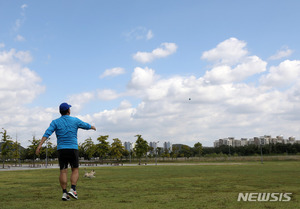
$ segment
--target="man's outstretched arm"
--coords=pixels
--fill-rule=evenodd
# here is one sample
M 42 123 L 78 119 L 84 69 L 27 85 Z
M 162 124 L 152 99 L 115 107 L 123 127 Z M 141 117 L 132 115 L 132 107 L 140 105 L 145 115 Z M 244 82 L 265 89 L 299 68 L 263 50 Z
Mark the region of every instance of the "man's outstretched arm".
M 47 137 L 42 137 L 42 139 L 36 150 L 36 155 L 39 155 L 40 151 L 41 148 L 43 144 L 47 139 Z

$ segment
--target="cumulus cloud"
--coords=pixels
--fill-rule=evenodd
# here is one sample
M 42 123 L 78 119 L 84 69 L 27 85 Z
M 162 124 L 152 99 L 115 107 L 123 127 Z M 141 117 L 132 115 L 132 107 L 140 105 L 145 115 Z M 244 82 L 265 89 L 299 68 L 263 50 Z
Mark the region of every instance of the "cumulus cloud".
M 9 50 L 11 51 L 0 51 L 0 64 L 9 64 L 20 63 L 24 64 L 29 63 L 32 61 L 32 57 L 30 52 L 28 51 L 17 51 L 14 49 Z
M 276 60 L 284 58 L 290 56 L 293 52 L 294 51 L 286 47 L 285 48 L 279 51 L 275 54 L 270 57 L 269 59 L 272 60 Z
M 206 146 L 212 146 L 212 141 L 222 137 L 232 136 L 239 137 L 250 137 L 268 134 L 275 136 L 280 134 L 295 135 L 300 129 L 294 123 L 299 120 L 294 113 L 300 113 L 300 108 L 297 108 L 300 98 L 298 81 L 300 77 L 298 60 L 285 60 L 277 66 L 267 67 L 267 62 L 255 55 L 250 55 L 246 48 L 247 43 L 234 38 L 230 38 L 219 44 L 215 48 L 203 53 L 205 58 L 213 63 L 212 67 L 201 77 L 189 76 L 172 76 L 166 79 L 156 73 L 154 69 L 144 68 L 135 68 L 128 85 L 128 92 L 135 92 L 131 95 L 141 100 L 135 107 L 128 102 L 122 103 L 119 108 L 102 111 L 90 116 L 90 119 L 101 125 L 101 129 L 118 137 L 123 136 L 124 140 L 134 141 L 133 136 L 138 133 L 143 135 L 149 141 L 157 139 L 180 143 L 191 144 L 200 141 Z M 249 84 L 243 81 L 253 75 L 260 81 L 257 85 Z M 284 91 L 276 88 L 282 84 L 289 84 L 293 85 Z M 233 57 L 229 56 L 224 52 L 230 52 Z M 274 87 L 271 91 L 270 86 Z
M 235 38 L 231 38 L 224 41 L 217 45 L 217 47 L 203 53 L 202 58 L 203 59 L 213 62 L 214 64 L 212 68 L 206 72 L 203 78 L 206 82 L 213 84 L 218 84 L 238 82 L 242 81 L 250 76 L 261 73 L 266 71 L 267 62 L 254 55 L 250 56 L 248 51 L 246 48 L 246 42 L 242 41 Z
M 100 75 L 100 78 L 109 77 L 109 76 L 114 77 L 125 73 L 125 69 L 120 67 L 115 67 L 117 68 L 107 69 Z
M 209 82 L 215 84 L 238 82 L 242 81 L 250 76 L 266 71 L 266 69 L 267 63 L 256 56 L 250 56 L 246 58 L 236 66 L 233 68 L 227 65 L 221 65 L 217 66 L 206 72 L 205 76 L 204 74 L 204 79 Z
M 244 41 L 239 40 L 235 38 L 230 38 L 218 44 L 216 48 L 210 50 L 203 53 L 201 58 L 208 61 L 215 63 L 213 64 L 228 65 L 233 65 L 239 62 L 244 57 L 248 54 L 248 52 L 246 48 L 246 42 Z
M 280 66 L 271 66 L 269 72 L 265 75 L 263 75 L 260 79 L 260 81 L 263 85 L 273 87 L 281 87 L 287 85 L 293 85 L 295 81 L 299 81 L 300 77 L 300 60 L 296 60 L 292 61 L 288 60 L 285 60 L 278 65 Z
M 105 89 L 103 90 L 99 90 L 97 91 L 97 95 L 98 99 L 106 101 L 111 100 L 117 99 L 120 96 L 113 90 L 109 89 Z
M 168 56 L 176 52 L 177 48 L 177 45 L 174 43 L 162 43 L 160 48 L 157 48 L 155 49 L 151 52 L 140 52 L 140 51 L 133 55 L 133 59 L 139 62 L 144 63 L 148 63 L 153 61 L 156 59 L 163 58 Z
M 72 112 L 77 113 L 81 110 L 86 103 L 88 103 L 95 98 L 95 93 L 93 92 L 82 92 L 84 93 L 75 94 L 68 97 L 67 101 L 71 106 L 72 104 Z
M 143 69 L 144 68 L 137 67 L 136 69 L 135 67 L 133 74 L 132 72 L 132 76 L 131 81 L 130 81 L 128 86 L 131 88 L 136 89 L 143 89 L 150 86 L 154 82 L 155 78 L 155 72 L 154 70 L 147 67 Z
M 39 108 L 35 108 L 31 111 L 24 106 L 31 103 L 37 96 L 44 92 L 45 88 L 41 83 L 42 79 L 35 72 L 24 65 L 30 62 L 32 58 L 29 51 L 18 51 L 14 49 L 7 51 L 0 51 L 0 101 L 1 99 L 0 108 L 0 126 L 10 130 L 14 129 L 15 130 L 24 131 L 27 129 L 33 130 L 38 123 L 42 124 L 45 118 L 49 118 L 49 114 Z M 36 124 L 31 120 L 35 118 Z M 38 112 L 43 111 L 38 117 Z
M 199 141 L 205 146 L 212 146 L 214 140 L 225 137 L 232 136 L 237 138 L 259 136 L 266 134 L 274 136 L 282 134 L 287 137 L 293 135 L 298 136 L 300 129 L 297 125 L 300 121 L 297 116 L 300 111 L 299 103 L 300 99 L 300 60 L 285 60 L 275 66 L 268 67 L 267 62 L 252 54 L 246 49 L 247 43 L 233 37 L 218 44 L 213 48 L 203 53 L 203 59 L 212 62 L 207 71 L 199 77 L 193 76 L 172 75 L 165 77 L 154 69 L 146 67 L 135 67 L 123 93 L 108 89 L 98 90 L 72 95 L 69 100 L 72 105 L 79 104 L 78 110 L 75 115 L 82 119 L 95 125 L 102 135 L 110 134 L 110 139 L 117 137 L 124 141 L 136 141 L 135 135 L 140 134 L 148 141 L 157 140 L 192 145 Z M 49 125 L 44 121 L 53 118 L 54 113 L 52 109 L 45 110 L 41 116 L 34 114 L 30 117 L 29 110 L 21 106 L 18 110 L 13 111 L 21 114 L 2 114 L 0 120 L 1 124 L 11 124 L 16 121 L 19 125 L 20 129 L 27 126 L 39 127 L 34 123 L 41 121 L 42 126 Z M 117 98 L 122 100 L 118 107 L 98 111 L 92 114 L 78 115 L 82 106 L 94 99 L 105 100 L 113 100 Z M 21 53 L 15 50 L 0 53 L 0 64 L 12 66 L 18 69 L 24 64 L 26 52 Z M 21 86 L 25 89 L 30 89 L 30 93 L 36 90 L 40 82 L 37 76 L 29 68 L 26 75 L 33 86 L 27 86 L 19 80 Z M 95 138 L 99 136 L 99 132 L 79 132 L 79 143 L 89 136 Z M 258 82 L 252 83 L 244 82 L 250 77 Z M 5 110 L 10 110 L 1 103 L 1 107 Z M 7 84 L 11 81 L 7 81 L 5 88 L 13 88 Z M 12 91 L 5 92 L 12 97 Z M 9 76 L 10 80 L 14 78 L 13 74 Z M 225 52 L 231 53 L 233 57 L 229 56 Z M 2 94 L 4 99 L 6 95 Z

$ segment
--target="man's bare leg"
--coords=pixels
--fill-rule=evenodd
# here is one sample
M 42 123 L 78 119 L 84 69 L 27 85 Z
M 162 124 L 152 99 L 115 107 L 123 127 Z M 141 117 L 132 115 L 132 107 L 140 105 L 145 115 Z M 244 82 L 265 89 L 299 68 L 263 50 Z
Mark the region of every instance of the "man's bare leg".
M 79 168 L 72 168 L 71 180 L 70 178 L 71 182 L 71 184 L 76 186 L 77 184 L 77 182 L 79 178 Z
M 61 171 L 60 169 L 60 174 L 59 179 L 62 190 L 63 189 L 64 191 L 67 187 L 67 177 L 68 169 L 62 169 Z
M 77 182 L 79 178 L 79 168 L 72 168 L 71 181 L 71 188 L 68 194 L 72 197 L 76 199 L 78 199 L 77 192 L 76 193 L 76 188 Z

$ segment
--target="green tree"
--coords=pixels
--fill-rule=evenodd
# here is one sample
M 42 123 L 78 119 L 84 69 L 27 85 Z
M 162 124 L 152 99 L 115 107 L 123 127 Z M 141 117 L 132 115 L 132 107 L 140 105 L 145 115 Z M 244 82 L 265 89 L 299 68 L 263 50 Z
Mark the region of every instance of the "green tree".
M 19 144 L 16 140 L 14 143 L 13 141 L 12 148 L 12 158 L 15 159 L 15 165 L 17 165 L 18 158 L 19 160 L 20 158 L 20 142 Z
M 118 159 L 116 160 L 121 159 L 122 155 L 124 151 L 124 145 L 123 147 L 121 142 L 118 138 L 114 138 L 116 139 L 113 139 L 113 143 L 111 144 L 110 153 L 112 157 Z
M 170 158 L 170 154 L 168 150 L 169 149 L 165 149 L 162 155 L 161 155 L 163 158 L 163 162 L 166 156 L 167 159 L 168 158 Z
M 108 140 L 107 142 L 109 135 L 104 135 L 106 136 L 99 136 L 97 139 L 98 143 L 99 142 L 96 146 L 96 150 L 98 154 L 100 159 L 102 160 L 102 164 L 103 164 L 103 160 L 108 154 L 110 150 L 110 146 Z
M 38 146 L 41 140 L 37 140 L 34 135 L 32 140 L 29 140 L 30 143 L 31 141 L 31 145 L 28 146 L 28 155 L 31 156 L 29 157 L 33 159 L 33 167 L 35 167 L 35 163 L 36 155 L 35 153 Z
M 194 144 L 194 150 L 198 155 L 200 159 L 202 152 L 202 144 L 199 142 L 198 142 Z
M 157 147 L 156 150 L 156 156 L 157 154 L 160 158 L 163 152 L 163 148 L 159 147 Z
M 155 156 L 154 150 L 155 152 L 154 147 L 150 147 L 149 145 L 148 151 L 150 152 L 149 156 L 152 157 L 150 156 L 152 153 L 152 156 Z
M 48 138 L 45 142 L 44 144 L 46 145 L 42 147 L 40 154 L 40 158 L 42 159 L 46 159 L 46 155 L 48 159 L 51 158 L 55 158 L 54 155 L 55 151 L 56 153 L 56 148 L 58 147 L 53 147 L 53 145 L 51 141 L 50 142 L 50 138 Z
M 131 157 L 133 161 L 134 160 L 136 156 L 136 154 L 134 150 L 130 150 L 129 153 L 130 161 L 131 163 Z M 300 152 L 300 151 L 299 150 L 299 152 Z
M 53 157 L 55 152 L 57 151 L 57 147 L 53 146 L 53 143 L 48 139 L 46 143 L 46 145 L 48 149 L 48 157 L 51 158 L 55 158 Z
M 172 146 L 172 152 L 170 154 L 172 158 L 173 161 L 173 158 L 177 158 L 179 153 L 179 149 L 178 146 Z
M 188 158 L 192 156 L 192 151 L 190 147 L 186 145 L 182 145 L 180 153 L 180 156 L 184 156 L 184 157 Z
M 137 137 L 135 148 L 134 148 L 136 155 L 139 159 L 139 166 L 141 163 L 141 159 L 147 152 L 149 148 L 148 142 L 144 140 L 141 136 L 142 135 L 137 135 L 134 137 Z
M 122 155 L 123 156 L 124 156 L 127 160 L 130 155 L 130 152 L 128 150 L 124 149 Z
M 8 139 L 11 139 L 12 138 L 8 135 L 6 130 L 2 128 L 3 130 L 4 131 L 0 132 L 2 135 L 1 143 L 2 141 L 1 150 L 1 154 L 3 163 L 3 167 L 4 169 L 4 165 L 5 161 L 9 155 L 11 151 L 12 147 L 12 141 Z
M 90 160 L 96 151 L 96 146 L 92 140 L 91 137 L 87 139 L 81 144 L 81 146 L 84 156 L 84 158 Z

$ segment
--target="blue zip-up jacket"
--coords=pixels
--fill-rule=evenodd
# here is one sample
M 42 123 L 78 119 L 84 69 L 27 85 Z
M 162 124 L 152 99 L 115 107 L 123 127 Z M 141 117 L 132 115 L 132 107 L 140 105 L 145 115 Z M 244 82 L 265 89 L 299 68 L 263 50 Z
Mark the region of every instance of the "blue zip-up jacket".
M 48 138 L 55 131 L 57 139 L 57 150 L 64 149 L 77 149 L 78 151 L 78 145 L 77 134 L 78 128 L 89 130 L 87 129 L 91 129 L 91 125 L 82 121 L 76 117 L 72 117 L 68 115 L 64 115 L 59 118 L 52 121 L 49 127 L 45 132 L 46 133 L 42 136 Z

